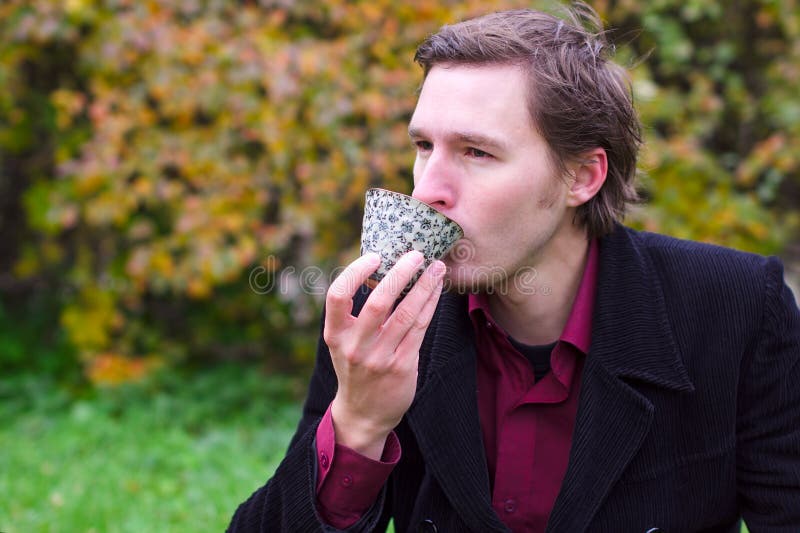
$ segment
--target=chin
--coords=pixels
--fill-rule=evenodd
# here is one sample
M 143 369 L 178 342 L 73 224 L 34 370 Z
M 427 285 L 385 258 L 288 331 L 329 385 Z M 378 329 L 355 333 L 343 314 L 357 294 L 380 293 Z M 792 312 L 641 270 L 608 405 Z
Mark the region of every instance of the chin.
M 507 290 L 508 274 L 502 267 L 496 266 L 491 267 L 474 265 L 462 263 L 454 263 L 450 260 L 446 261 L 447 270 L 444 281 L 444 287 L 447 292 L 460 294 L 485 292 L 490 294 Z

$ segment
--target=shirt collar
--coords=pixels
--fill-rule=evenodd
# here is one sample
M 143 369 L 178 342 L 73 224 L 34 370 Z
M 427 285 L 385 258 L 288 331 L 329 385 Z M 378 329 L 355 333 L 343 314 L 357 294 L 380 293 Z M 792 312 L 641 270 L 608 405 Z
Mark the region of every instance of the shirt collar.
M 581 280 L 571 310 L 561 334 L 558 340 L 572 344 L 584 354 L 588 354 L 591 342 L 591 331 L 597 281 L 599 248 L 596 238 L 590 241 L 587 260 Z M 499 328 L 489 311 L 488 301 L 485 293 L 468 294 L 468 310 L 474 326 L 485 321 L 494 327 Z M 481 312 L 485 318 L 481 318 Z

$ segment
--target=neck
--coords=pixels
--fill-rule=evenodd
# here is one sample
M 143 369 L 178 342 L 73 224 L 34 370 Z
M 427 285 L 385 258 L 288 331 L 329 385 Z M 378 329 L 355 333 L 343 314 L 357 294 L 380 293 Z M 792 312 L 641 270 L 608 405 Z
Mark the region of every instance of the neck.
M 494 319 L 512 337 L 523 344 L 540 345 L 552 343 L 558 340 L 569 316 L 585 268 L 588 255 L 588 239 L 584 230 L 575 228 L 558 239 L 553 239 L 531 264 L 529 269 L 521 269 L 514 279 L 509 280 L 507 292 L 488 295 L 488 305 Z

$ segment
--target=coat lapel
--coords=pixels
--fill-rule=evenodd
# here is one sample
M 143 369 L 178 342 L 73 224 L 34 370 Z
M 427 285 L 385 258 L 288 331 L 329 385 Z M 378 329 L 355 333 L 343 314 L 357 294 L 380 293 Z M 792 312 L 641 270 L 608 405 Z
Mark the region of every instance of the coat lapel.
M 464 298 L 446 293 L 440 301 L 440 308 L 431 326 L 421 349 L 421 354 L 430 354 L 420 360 L 418 393 L 406 416 L 425 461 L 459 515 L 471 530 L 485 532 L 508 531 L 492 509 L 488 473 L 478 413 L 476 387 L 476 354 Z
M 670 328 L 662 289 L 651 260 L 638 242 L 641 236 L 619 226 L 614 233 L 601 241 L 597 293 L 592 332 L 592 343 L 582 375 L 581 393 L 567 471 L 548 523 L 547 532 L 585 532 L 611 489 L 641 446 L 650 428 L 654 412 L 653 404 L 636 388 L 641 384 L 654 385 L 682 393 L 691 393 L 693 388 L 679 354 Z

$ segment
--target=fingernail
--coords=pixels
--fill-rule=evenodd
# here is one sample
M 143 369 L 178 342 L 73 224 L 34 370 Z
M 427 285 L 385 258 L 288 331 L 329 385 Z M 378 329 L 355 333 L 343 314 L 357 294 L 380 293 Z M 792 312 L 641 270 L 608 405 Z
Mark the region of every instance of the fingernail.
M 432 263 L 430 267 L 430 272 L 434 279 L 438 278 L 444 275 L 446 267 L 442 261 L 437 260 Z
M 424 257 L 423 253 L 417 250 L 414 250 L 410 252 L 415 263 L 418 264 L 424 261 Z

